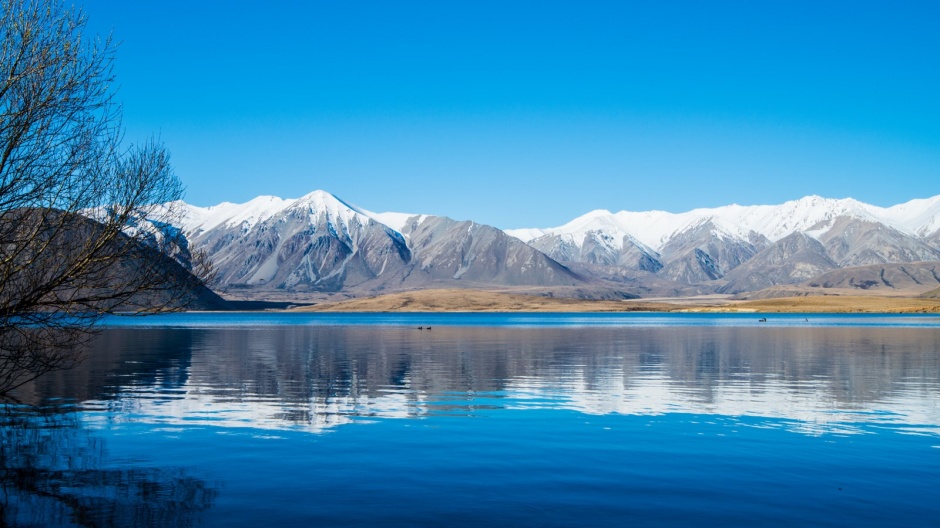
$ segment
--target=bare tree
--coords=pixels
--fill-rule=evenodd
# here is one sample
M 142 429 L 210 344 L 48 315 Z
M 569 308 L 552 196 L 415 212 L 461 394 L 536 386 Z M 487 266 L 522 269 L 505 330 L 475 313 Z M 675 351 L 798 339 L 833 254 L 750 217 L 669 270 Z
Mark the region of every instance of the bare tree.
M 197 284 L 166 253 L 180 248 L 178 237 L 162 227 L 170 225 L 176 212 L 168 204 L 180 199 L 183 188 L 171 168 L 167 151 L 157 142 L 124 147 L 119 107 L 113 102 L 112 73 L 114 47 L 110 39 L 85 39 L 85 15 L 57 0 L 0 0 L 0 235 L 0 394 L 49 371 L 72 366 L 80 357 L 83 342 L 91 336 L 103 314 L 114 311 L 141 312 L 179 305 Z M 145 220 L 160 217 L 163 222 Z

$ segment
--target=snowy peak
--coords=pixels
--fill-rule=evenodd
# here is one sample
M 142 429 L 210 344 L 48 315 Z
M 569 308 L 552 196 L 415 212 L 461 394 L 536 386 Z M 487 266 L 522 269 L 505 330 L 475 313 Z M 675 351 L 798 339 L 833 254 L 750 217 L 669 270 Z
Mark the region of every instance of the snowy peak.
M 395 232 L 403 233 L 410 220 L 420 222 L 429 216 L 409 213 L 390 212 L 378 213 L 370 211 L 350 203 L 326 191 L 317 190 L 293 201 L 289 208 L 304 208 L 312 214 L 322 214 L 328 218 L 347 223 L 355 219 L 364 224 L 371 220 L 388 228 Z
M 243 204 L 226 203 L 206 208 L 189 206 L 185 208 L 182 228 L 192 245 L 207 252 L 217 269 L 220 283 L 225 286 L 274 288 L 286 291 L 335 291 L 348 286 L 399 273 L 411 261 L 411 254 L 402 235 L 371 217 L 369 213 L 326 192 L 318 190 L 296 199 L 284 199 L 267 196 L 259 197 Z
M 230 227 L 240 227 L 245 231 L 249 230 L 257 224 L 273 216 L 291 204 L 294 200 L 286 200 L 273 196 L 260 196 L 242 204 L 237 204 L 226 202 L 211 207 L 200 207 L 187 204 L 183 204 L 184 208 L 181 228 L 186 232 L 193 233 L 208 231 L 221 226 Z
M 315 224 L 321 220 L 329 226 L 343 226 L 345 232 L 345 227 L 355 223 L 365 225 L 374 220 L 368 213 L 348 203 L 325 191 L 317 190 L 293 201 L 283 212 L 288 215 L 307 215 L 311 223 Z
M 346 224 L 355 219 L 362 224 L 367 224 L 370 219 L 384 225 L 381 216 L 362 209 L 345 201 L 326 191 L 317 190 L 299 198 L 293 199 L 285 199 L 274 196 L 260 196 L 244 203 L 238 204 L 226 202 L 211 207 L 199 207 L 180 202 L 183 213 L 181 228 L 192 236 L 218 228 L 239 228 L 245 232 L 250 231 L 257 225 L 283 213 L 307 213 L 313 218 L 322 217 L 331 222 Z
M 536 228 L 522 228 L 520 229 L 513 229 L 503 230 L 507 234 L 527 243 L 532 240 L 547 234 L 548 230 Z
M 830 229 L 837 218 L 846 217 L 877 222 L 879 220 L 874 212 L 876 208 L 852 199 L 828 199 L 817 196 L 811 196 L 787 202 L 779 206 L 763 211 L 764 215 L 754 215 L 744 219 L 753 221 L 751 228 L 774 242 L 794 232 L 805 232 L 816 238 Z
M 707 284 L 735 289 L 749 289 L 798 282 L 836 267 L 884 263 L 940 260 L 940 196 L 885 208 L 869 205 L 850 198 L 838 199 L 808 196 L 778 205 L 743 206 L 736 204 L 714 208 L 701 208 L 682 213 L 659 211 L 642 212 L 594 210 L 556 228 L 515 230 L 509 232 L 558 261 L 587 267 L 616 266 L 635 271 L 647 271 L 670 284 L 691 286 Z
M 922 237 L 926 237 L 940 233 L 940 195 L 925 199 L 916 199 L 883 210 L 883 216 L 893 221 L 896 226 L 902 227 L 906 230 Z
M 684 232 L 710 222 L 714 227 L 714 235 L 722 238 L 747 240 L 753 232 L 775 242 L 795 232 L 806 233 L 817 239 L 828 231 L 838 218 L 850 218 L 884 224 L 904 233 L 923 237 L 940 231 L 940 196 L 922 200 L 915 200 L 889 208 L 880 208 L 850 198 L 832 199 L 813 195 L 776 205 L 741 206 L 736 204 L 714 208 L 701 208 L 682 213 L 659 211 L 636 212 L 624 211 L 613 213 L 603 210 L 592 211 L 556 228 L 542 229 L 515 229 L 506 232 L 525 241 L 532 241 L 541 236 L 554 235 L 562 236 L 570 235 L 570 240 L 577 244 L 589 232 L 605 233 L 619 239 L 628 235 L 656 251 L 660 251 L 670 240 Z
M 332 194 L 321 190 L 316 190 L 293 201 L 290 207 L 304 207 L 314 211 L 323 212 L 335 217 L 358 215 L 369 216 L 360 209 L 346 202 Z
M 592 211 L 574 219 L 563 226 L 548 229 L 528 228 L 509 230 L 505 230 L 506 233 L 527 243 L 536 238 L 550 234 L 561 234 L 573 236 L 577 234 L 582 235 L 590 231 L 601 231 L 622 230 L 618 220 L 610 211 L 601 209 Z

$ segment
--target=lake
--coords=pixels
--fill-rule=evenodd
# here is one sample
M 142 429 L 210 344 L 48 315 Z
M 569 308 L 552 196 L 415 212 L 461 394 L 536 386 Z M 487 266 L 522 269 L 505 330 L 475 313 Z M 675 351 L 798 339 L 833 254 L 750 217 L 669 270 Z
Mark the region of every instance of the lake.
M 0 461 L 4 481 L 0 524 L 16 526 L 794 526 L 936 526 L 940 520 L 940 317 L 771 315 L 762 324 L 757 315 L 569 314 L 219 314 L 110 318 L 84 363 L 74 370 L 51 374 L 16 392 L 17 401 L 4 404 Z

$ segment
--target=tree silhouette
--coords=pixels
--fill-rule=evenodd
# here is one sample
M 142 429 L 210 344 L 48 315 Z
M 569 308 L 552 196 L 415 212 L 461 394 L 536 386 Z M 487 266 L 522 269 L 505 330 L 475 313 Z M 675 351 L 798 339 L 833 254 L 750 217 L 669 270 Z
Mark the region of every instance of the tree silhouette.
M 85 18 L 79 10 L 65 7 L 59 0 L 0 0 L 0 394 L 45 373 L 74 365 L 103 314 L 120 310 L 135 313 L 180 306 L 201 284 L 176 261 L 193 264 L 207 275 L 207 268 L 197 265 L 205 260 L 190 254 L 181 235 L 170 227 L 177 212 L 172 204 L 181 197 L 182 188 L 170 165 L 168 151 L 156 140 L 137 146 L 124 146 L 119 107 L 113 100 L 112 71 L 114 48 L 110 39 L 84 38 Z

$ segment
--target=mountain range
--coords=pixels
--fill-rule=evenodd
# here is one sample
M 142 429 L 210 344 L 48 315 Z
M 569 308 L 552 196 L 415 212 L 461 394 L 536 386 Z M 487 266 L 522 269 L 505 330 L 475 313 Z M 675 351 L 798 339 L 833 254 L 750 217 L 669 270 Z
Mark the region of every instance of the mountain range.
M 217 269 L 218 289 L 248 297 L 336 294 L 357 295 L 438 287 L 494 288 L 524 290 L 547 295 L 618 298 L 639 296 L 753 292 L 767 287 L 805 283 L 828 272 L 882 264 L 940 261 L 940 195 L 883 208 L 848 199 L 833 199 L 811 196 L 777 205 L 742 206 L 736 205 L 678 213 L 595 210 L 558 227 L 503 230 L 476 222 L 422 214 L 376 213 L 362 209 L 321 190 L 296 199 L 261 196 L 243 204 L 225 203 L 209 207 L 175 204 L 183 213 L 176 227 L 184 233 L 190 248 L 205 250 Z M 920 275 L 924 291 L 940 286 L 940 277 Z M 841 279 L 840 284 L 856 284 L 848 278 Z

